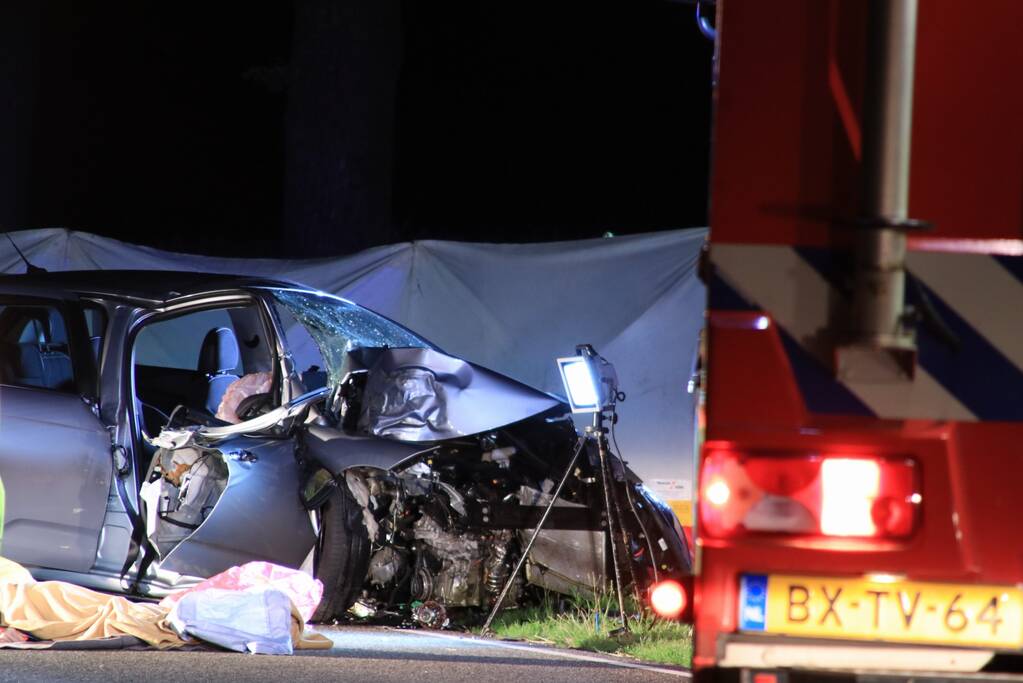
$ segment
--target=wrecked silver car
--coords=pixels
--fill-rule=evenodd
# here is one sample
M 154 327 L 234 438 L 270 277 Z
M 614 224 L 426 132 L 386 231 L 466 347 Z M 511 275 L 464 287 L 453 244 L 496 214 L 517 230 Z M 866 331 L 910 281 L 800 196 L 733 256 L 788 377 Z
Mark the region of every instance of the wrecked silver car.
M 3 552 L 42 579 L 61 579 L 104 590 L 158 596 L 255 559 L 308 570 L 326 585 L 316 620 L 339 618 L 353 605 L 401 614 L 436 627 L 454 610 L 489 610 L 520 557 L 579 441 L 565 401 L 450 355 L 398 324 L 342 299 L 290 283 L 240 277 L 183 273 L 99 271 L 0 277 L 0 471 L 8 496 Z M 613 570 L 596 454 L 584 452 L 529 553 L 521 579 L 513 583 L 505 607 L 527 600 L 540 589 L 583 594 L 604 587 Z M 689 573 L 689 552 L 675 517 L 616 459 L 612 494 L 625 511 L 619 571 L 637 588 Z

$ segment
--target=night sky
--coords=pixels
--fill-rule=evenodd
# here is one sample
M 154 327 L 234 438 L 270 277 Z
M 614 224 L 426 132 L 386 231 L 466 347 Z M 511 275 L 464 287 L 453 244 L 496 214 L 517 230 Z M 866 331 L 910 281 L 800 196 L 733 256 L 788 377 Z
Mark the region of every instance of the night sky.
M 292 2 L 133 3 L 45 1 L 3 4 L 0 14 L 0 220 L 2 228 L 69 227 L 172 250 L 235 256 L 318 256 L 348 253 L 377 244 L 421 238 L 520 242 L 581 238 L 706 224 L 712 44 L 696 31 L 692 5 L 664 0 L 516 3 L 367 0 L 296 0 Z

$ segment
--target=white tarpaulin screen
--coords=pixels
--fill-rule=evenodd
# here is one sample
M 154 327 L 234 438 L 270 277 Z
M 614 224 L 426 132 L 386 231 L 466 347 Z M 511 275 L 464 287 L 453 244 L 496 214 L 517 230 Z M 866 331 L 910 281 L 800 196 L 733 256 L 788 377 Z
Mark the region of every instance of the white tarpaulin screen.
M 425 241 L 380 247 L 347 257 L 307 260 L 237 259 L 186 255 L 137 246 L 86 233 L 52 228 L 10 233 L 19 247 L 34 264 L 50 270 L 119 269 L 183 270 L 258 275 L 297 281 L 347 298 L 398 321 L 450 352 L 546 391 L 564 395 L 554 358 L 572 354 L 577 343 L 590 343 L 615 365 L 627 400 L 619 406 L 617 437 L 623 456 L 652 489 L 673 503 L 686 525 L 692 492 L 693 406 L 686 387 L 692 371 L 705 304 L 704 287 L 696 276 L 698 256 L 707 232 L 703 228 L 581 241 L 518 245 Z M 8 240 L 0 240 L 0 272 L 24 273 L 24 266 Z

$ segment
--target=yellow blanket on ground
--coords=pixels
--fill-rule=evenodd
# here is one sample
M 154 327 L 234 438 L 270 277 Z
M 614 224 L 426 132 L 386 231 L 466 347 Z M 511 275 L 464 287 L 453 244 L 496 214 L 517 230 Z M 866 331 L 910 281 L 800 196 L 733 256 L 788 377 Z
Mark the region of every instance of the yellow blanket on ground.
M 43 640 L 89 640 L 129 634 L 159 649 L 179 647 L 185 644 L 165 621 L 169 610 L 154 603 L 135 603 L 123 597 L 104 594 L 72 584 L 56 581 L 36 582 L 25 568 L 12 561 L 0 557 L 0 626 L 11 627 Z M 305 630 L 301 618 L 293 606 L 292 638 L 295 649 L 328 649 L 333 643 L 323 635 Z
M 24 568 L 12 561 L 0 558 L 0 625 L 11 627 L 44 640 L 87 640 L 124 635 L 134 636 L 153 646 L 163 649 L 181 646 L 183 642 L 165 622 L 167 611 L 155 604 L 132 602 L 123 597 L 104 594 L 71 584 L 57 581 L 36 582 Z

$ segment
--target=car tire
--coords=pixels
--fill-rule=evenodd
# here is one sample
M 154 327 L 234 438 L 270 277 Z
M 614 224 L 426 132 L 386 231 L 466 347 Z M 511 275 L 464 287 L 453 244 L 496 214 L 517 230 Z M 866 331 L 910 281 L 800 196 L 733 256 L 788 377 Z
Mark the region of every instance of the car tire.
M 320 528 L 314 563 L 314 574 L 324 584 L 324 595 L 311 621 L 319 623 L 330 622 L 343 616 L 359 594 L 367 575 L 370 545 L 368 535 L 362 517 L 363 511 L 343 482 L 319 510 Z

